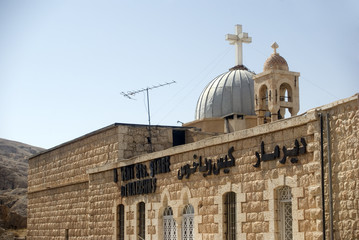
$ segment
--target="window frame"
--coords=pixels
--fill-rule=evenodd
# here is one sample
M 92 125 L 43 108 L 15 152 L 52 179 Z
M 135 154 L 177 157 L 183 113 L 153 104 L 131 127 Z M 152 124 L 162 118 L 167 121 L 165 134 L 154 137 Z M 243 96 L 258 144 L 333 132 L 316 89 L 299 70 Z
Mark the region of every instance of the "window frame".
M 191 204 L 187 204 L 184 208 L 183 210 L 182 221 L 182 240 L 193 240 L 194 238 L 194 208 Z M 187 231 L 189 232 L 187 235 L 185 231 Z
M 163 239 L 166 240 L 176 240 L 177 238 L 177 231 L 176 227 L 177 225 L 175 220 L 173 216 L 173 211 L 171 207 L 169 206 L 167 206 L 164 211 L 163 214 Z
M 234 192 L 227 192 L 224 196 L 224 209 L 223 213 L 224 217 L 224 227 L 223 229 L 225 230 L 224 234 L 224 238 L 227 240 L 236 240 L 237 231 L 236 220 L 237 222 L 236 209 L 236 193 Z
M 281 186 L 277 191 L 278 197 L 277 195 L 278 209 L 279 230 L 280 240 L 293 240 L 293 217 L 292 206 L 292 202 L 293 196 L 292 198 L 291 188 L 288 186 Z
M 120 240 L 124 240 L 125 238 L 125 229 L 124 206 L 123 204 L 119 204 L 117 210 L 117 218 L 118 216 L 117 222 L 118 234 L 117 239 Z
M 146 226 L 146 220 L 145 207 L 145 203 L 143 202 L 139 202 L 137 206 L 137 227 L 138 233 L 137 231 L 137 236 L 140 240 L 144 240 L 145 239 L 146 231 L 145 232 Z

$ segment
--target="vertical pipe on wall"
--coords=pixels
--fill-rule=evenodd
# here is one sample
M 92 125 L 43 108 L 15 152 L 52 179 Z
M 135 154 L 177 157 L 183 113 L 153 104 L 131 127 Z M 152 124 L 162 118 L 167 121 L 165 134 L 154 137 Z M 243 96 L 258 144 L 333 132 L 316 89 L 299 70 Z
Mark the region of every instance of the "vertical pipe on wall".
M 329 117 L 329 113 L 326 114 L 326 118 L 327 138 L 327 142 L 328 162 L 328 173 L 329 187 L 328 191 L 329 197 L 329 235 L 330 240 L 333 240 L 333 209 L 332 202 L 333 204 L 332 193 L 332 171 L 331 152 L 331 145 L 330 130 Z
M 325 219 L 325 200 L 324 181 L 324 142 L 323 131 L 324 133 L 323 124 L 323 117 L 322 113 L 319 113 L 320 119 L 320 139 L 321 153 L 320 158 L 321 156 L 321 180 L 322 198 L 322 220 L 323 236 L 323 240 L 326 240 L 326 236 Z

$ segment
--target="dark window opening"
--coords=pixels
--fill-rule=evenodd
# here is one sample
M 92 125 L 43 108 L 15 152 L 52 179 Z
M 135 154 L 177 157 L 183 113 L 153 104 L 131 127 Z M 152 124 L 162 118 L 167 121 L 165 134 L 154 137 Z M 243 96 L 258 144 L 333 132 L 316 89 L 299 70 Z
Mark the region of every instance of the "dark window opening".
M 176 146 L 185 144 L 185 131 L 183 130 L 174 130 L 172 131 L 173 137 L 173 146 Z
M 145 239 L 145 204 L 144 202 L 140 202 L 138 205 L 138 238 L 142 240 Z
M 118 207 L 118 238 L 119 240 L 123 240 L 125 239 L 124 234 L 125 229 L 124 212 L 124 205 L 122 204 L 121 203 Z
M 69 240 L 69 229 L 65 229 L 65 240 Z

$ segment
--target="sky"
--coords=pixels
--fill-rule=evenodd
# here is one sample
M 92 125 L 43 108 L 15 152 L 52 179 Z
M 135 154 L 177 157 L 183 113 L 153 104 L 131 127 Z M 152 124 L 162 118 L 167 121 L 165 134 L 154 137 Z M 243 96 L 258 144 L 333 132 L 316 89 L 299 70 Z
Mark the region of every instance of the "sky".
M 133 91 L 173 81 L 177 83 L 149 90 L 151 125 L 181 126 L 181 122 L 193 122 L 197 100 L 205 86 L 213 79 L 235 65 L 235 48 L 225 40 L 225 35 L 234 33 L 236 24 L 241 24 L 252 39 L 252 43 L 243 45 L 243 61 L 245 66 L 256 73 L 262 72 L 264 62 L 274 50 L 270 47 L 275 40 L 279 46 L 277 52 L 287 60 L 290 71 L 300 72 L 300 114 L 310 109 L 359 93 L 359 1 L 305 0 L 253 0 L 249 1 L 173 0 L 134 1 L 126 0 L 0 0 L 0 137 L 44 148 L 50 148 L 114 123 L 125 123 L 148 124 L 146 92 L 140 92 L 131 99 L 124 97 L 121 92 Z

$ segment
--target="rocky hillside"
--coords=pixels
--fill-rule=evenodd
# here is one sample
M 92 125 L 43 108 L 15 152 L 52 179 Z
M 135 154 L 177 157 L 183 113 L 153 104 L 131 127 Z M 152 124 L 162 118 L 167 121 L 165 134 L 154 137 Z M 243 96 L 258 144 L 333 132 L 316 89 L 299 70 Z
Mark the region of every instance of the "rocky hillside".
M 0 138 L 0 236 L 3 229 L 14 228 L 22 228 L 26 227 L 27 205 L 27 185 L 28 163 L 28 158 L 31 156 L 40 152 L 45 149 L 32 146 L 22 143 L 8 140 Z

